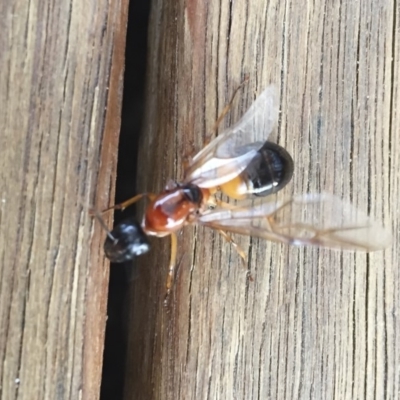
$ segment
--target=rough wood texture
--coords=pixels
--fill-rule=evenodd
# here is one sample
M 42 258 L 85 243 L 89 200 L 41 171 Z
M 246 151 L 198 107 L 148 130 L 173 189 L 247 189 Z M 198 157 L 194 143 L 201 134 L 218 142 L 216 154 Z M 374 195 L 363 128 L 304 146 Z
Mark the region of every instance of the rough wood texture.
M 155 1 L 153 6 L 150 24 L 150 48 L 146 122 L 140 149 L 139 186 L 143 191 L 160 191 L 169 178 L 182 178 L 182 162 L 184 155 L 201 148 L 203 140 L 232 93 L 246 73 L 251 79 L 240 95 L 224 125 L 237 120 L 259 91 L 272 81 L 278 84 L 281 96 L 281 119 L 275 136 L 292 154 L 296 165 L 294 179 L 287 191 L 297 193 L 322 190 L 339 194 L 394 228 L 394 245 L 388 251 L 369 254 L 289 247 L 253 239 L 236 237 L 249 253 L 251 280 L 234 250 L 209 229 L 187 227 L 179 238 L 179 266 L 170 307 L 163 307 L 170 240 L 154 239 L 152 252 L 138 261 L 139 271 L 131 289 L 125 399 L 328 399 L 395 398 L 399 397 L 400 321 L 397 317 L 400 300 L 398 209 L 400 140 L 399 129 L 399 4 L 393 1 L 333 2 L 266 1 Z
M 98 207 L 104 207 L 113 193 L 117 138 L 119 128 L 126 27 L 127 1 L 64 2 L 35 0 L 30 2 L 10 1 L 1 3 L 2 26 L 0 38 L 0 133 L 0 259 L 0 398 L 5 399 L 98 399 L 101 373 L 108 280 L 108 267 L 100 251 L 104 233 L 87 213 L 96 200 Z

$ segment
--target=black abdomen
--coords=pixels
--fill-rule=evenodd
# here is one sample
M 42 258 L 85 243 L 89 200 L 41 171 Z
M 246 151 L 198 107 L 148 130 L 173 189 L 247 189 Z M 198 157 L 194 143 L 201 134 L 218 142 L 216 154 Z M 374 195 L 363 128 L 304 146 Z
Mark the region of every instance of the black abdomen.
M 266 142 L 256 156 L 242 173 L 243 177 L 247 179 L 250 191 L 257 196 L 266 196 L 275 193 L 281 189 L 291 180 L 293 173 L 293 161 L 291 156 L 283 147 L 271 142 Z

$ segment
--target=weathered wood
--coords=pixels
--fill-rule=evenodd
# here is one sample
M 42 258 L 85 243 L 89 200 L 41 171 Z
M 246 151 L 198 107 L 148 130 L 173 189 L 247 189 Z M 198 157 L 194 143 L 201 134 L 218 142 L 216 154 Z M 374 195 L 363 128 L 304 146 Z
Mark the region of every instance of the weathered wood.
M 0 239 L 0 398 L 5 399 L 98 399 L 101 374 L 108 280 L 108 266 L 100 249 L 105 234 L 87 213 L 96 200 L 98 208 L 107 205 L 114 190 L 113 175 L 115 171 L 117 138 L 120 122 L 121 91 L 124 63 L 127 1 L 66 2 L 37 0 L 32 2 L 9 1 L 1 3 L 2 26 L 0 38 L 0 127 Z
M 394 227 L 394 246 L 387 251 L 370 254 L 290 247 L 253 239 L 236 237 L 242 247 L 249 251 L 249 272 L 244 269 L 235 251 L 210 229 L 187 227 L 179 238 L 178 271 L 170 306 L 163 307 L 169 251 L 169 239 L 154 239 L 152 253 L 138 260 L 139 272 L 131 287 L 125 399 L 314 399 L 397 398 L 400 392 L 398 373 L 400 354 L 398 309 L 400 305 L 398 257 L 399 136 L 399 11 L 397 3 L 390 1 L 337 2 L 259 1 L 188 1 L 154 1 L 150 23 L 150 48 L 146 121 L 139 156 L 139 187 L 144 191 L 160 191 L 169 178 L 182 178 L 182 159 L 194 149 L 198 150 L 221 110 L 246 73 L 250 78 L 225 122 L 225 126 L 237 120 L 254 98 L 270 81 L 278 84 L 281 96 L 281 117 L 275 138 L 292 153 L 296 165 L 294 179 L 286 190 L 295 193 L 322 190 L 340 195 Z

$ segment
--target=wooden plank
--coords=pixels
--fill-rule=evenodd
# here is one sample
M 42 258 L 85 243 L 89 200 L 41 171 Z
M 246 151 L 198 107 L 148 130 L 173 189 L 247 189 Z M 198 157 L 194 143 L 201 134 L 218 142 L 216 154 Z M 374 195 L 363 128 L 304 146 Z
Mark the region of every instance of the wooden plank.
M 254 239 L 235 237 L 249 255 L 249 269 L 244 269 L 236 252 L 216 234 L 205 228 L 186 228 L 179 237 L 178 271 L 170 306 L 163 306 L 169 251 L 169 239 L 152 241 L 152 252 L 138 260 L 138 277 L 132 281 L 129 302 L 129 330 L 125 398 L 168 399 L 313 399 L 395 398 L 399 395 L 398 367 L 400 359 L 397 310 L 400 304 L 398 248 L 399 144 L 398 120 L 399 96 L 399 8 L 395 1 L 296 2 L 275 0 L 203 2 L 192 0 L 186 2 L 154 1 L 150 23 L 150 48 L 146 120 L 139 155 L 139 188 L 144 191 L 160 191 L 169 178 L 182 179 L 182 159 L 194 149 L 198 150 L 221 110 L 245 75 L 249 75 L 250 81 L 240 94 L 223 126 L 236 121 L 261 90 L 273 81 L 280 89 L 281 115 L 275 138 L 294 156 L 295 176 L 286 190 L 288 194 L 322 190 L 340 195 L 394 228 L 394 245 L 387 251 L 368 254 L 286 246 Z
M 4 399 L 94 399 L 99 398 L 108 282 L 108 267 L 101 250 L 104 232 L 94 223 L 88 212 L 96 200 L 98 207 L 106 206 L 114 192 L 113 176 L 115 172 L 117 139 L 120 122 L 121 91 L 124 62 L 127 1 L 65 2 L 35 0 L 31 2 L 10 1 L 1 3 L 2 31 L 0 38 L 0 62 L 2 73 L 0 79 L 0 164 L 0 233 L 0 397 Z

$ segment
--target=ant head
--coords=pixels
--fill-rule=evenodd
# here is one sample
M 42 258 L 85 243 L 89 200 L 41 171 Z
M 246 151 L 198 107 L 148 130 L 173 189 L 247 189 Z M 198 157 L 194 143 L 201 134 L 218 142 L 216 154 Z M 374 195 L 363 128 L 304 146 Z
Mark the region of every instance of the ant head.
M 120 263 L 132 260 L 136 256 L 143 254 L 149 251 L 150 247 L 147 237 L 139 223 L 132 218 L 128 218 L 119 224 L 108 234 L 104 244 L 104 250 L 107 257 L 111 262 Z
M 104 251 L 107 258 L 114 263 L 123 263 L 131 260 L 136 256 L 143 254 L 149 251 L 150 247 L 147 236 L 138 222 L 132 218 L 128 218 L 124 220 L 119 224 L 110 232 L 108 229 L 99 213 L 94 210 L 93 214 L 98 220 L 107 233 L 107 237 L 104 243 Z

